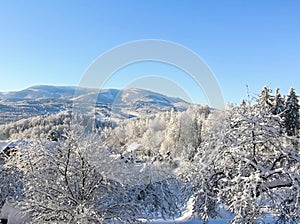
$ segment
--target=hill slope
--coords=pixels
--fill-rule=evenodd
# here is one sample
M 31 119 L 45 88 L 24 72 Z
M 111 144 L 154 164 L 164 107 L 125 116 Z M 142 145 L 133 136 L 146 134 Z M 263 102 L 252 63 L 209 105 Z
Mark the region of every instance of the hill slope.
M 179 110 L 185 110 L 190 104 L 181 99 L 166 96 L 161 94 L 146 90 L 138 89 L 126 89 L 122 90 L 112 89 L 103 89 L 103 90 L 84 88 L 80 88 L 68 86 L 56 86 L 38 85 L 19 91 L 3 93 L 0 92 L 0 125 L 12 121 L 16 121 L 21 119 L 39 115 L 43 115 L 49 113 L 53 114 L 67 110 L 72 110 L 75 105 L 86 112 L 92 112 L 101 117 L 113 116 L 119 118 L 125 118 L 163 111 L 168 111 L 172 109 Z

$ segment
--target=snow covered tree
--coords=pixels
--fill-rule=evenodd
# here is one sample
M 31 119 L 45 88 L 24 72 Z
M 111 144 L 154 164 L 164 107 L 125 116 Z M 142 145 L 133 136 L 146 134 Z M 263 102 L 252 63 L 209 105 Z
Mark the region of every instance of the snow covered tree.
M 179 117 L 179 113 L 172 110 L 170 114 L 170 119 L 166 126 L 165 137 L 164 135 L 164 140 L 162 143 L 161 149 L 160 152 L 163 156 L 164 155 L 170 152 L 173 157 L 177 155 L 179 155 L 178 154 L 180 150 L 179 142 L 181 129 L 181 125 Z
M 293 147 L 282 133 L 280 117 L 261 111 L 260 105 L 245 105 L 233 108 L 227 112 L 227 118 L 219 126 L 220 130 L 216 132 L 212 138 L 213 144 L 207 143 L 201 147 L 204 151 L 197 159 L 194 180 L 198 180 L 192 186 L 196 190 L 194 194 L 195 201 L 194 208 L 194 212 L 206 221 L 210 218 L 218 215 L 218 209 L 222 207 L 234 214 L 233 223 L 254 223 L 268 213 L 272 214 L 281 220 L 285 220 L 289 222 L 295 222 L 300 220 L 300 210 L 298 205 L 300 201 L 300 182 L 299 178 L 300 172 L 300 156 L 297 150 Z
M 117 222 L 132 223 L 137 221 L 139 212 L 139 205 L 132 202 L 131 195 L 123 189 L 122 185 L 103 175 L 91 162 L 95 150 L 104 150 L 97 140 L 98 136 L 92 134 L 88 135 L 80 129 L 68 131 L 67 139 L 65 141 L 53 142 L 43 142 L 33 143 L 28 149 L 18 152 L 11 164 L 23 173 L 23 199 L 16 204 L 33 222 L 42 223 L 47 222 L 58 223 L 106 223 L 112 221 Z
M 283 112 L 285 108 L 285 104 L 284 99 L 281 95 L 279 91 L 279 88 L 277 88 L 275 93 L 274 102 L 273 111 L 272 111 L 274 115 L 278 115 L 283 116 Z
M 270 112 L 272 110 L 273 106 L 274 97 L 271 95 L 272 91 L 268 86 L 264 86 L 264 87 L 260 94 L 259 95 L 258 102 L 257 102 L 259 106 L 261 109 L 262 110 L 266 112 Z
M 1 153 L 0 156 L 0 171 L 1 175 L 0 182 L 0 210 L 7 200 L 18 200 L 18 198 L 21 194 L 22 190 L 22 174 L 19 170 L 14 167 L 7 167 L 6 164 L 6 159 L 1 158 Z
M 194 157 L 200 149 L 201 147 L 203 131 L 203 124 L 207 117 L 210 112 L 209 108 L 204 106 L 192 106 L 194 107 L 190 107 L 187 111 L 180 113 L 181 130 L 180 134 L 179 143 L 181 153 L 180 158 L 184 160 L 192 161 Z
M 288 136 L 297 136 L 299 132 L 300 126 L 300 117 L 299 112 L 300 110 L 299 101 L 294 88 L 291 88 L 289 94 L 286 99 L 285 106 L 285 115 L 284 113 L 285 120 L 285 124 L 286 132 Z

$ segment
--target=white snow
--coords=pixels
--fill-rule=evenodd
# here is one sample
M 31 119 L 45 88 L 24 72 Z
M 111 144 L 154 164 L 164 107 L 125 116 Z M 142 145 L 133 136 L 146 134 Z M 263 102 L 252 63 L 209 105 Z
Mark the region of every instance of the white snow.
M 13 148 L 21 148 L 21 146 L 23 146 L 29 143 L 29 142 L 25 140 L 20 139 L 18 140 L 8 140 L 0 141 L 0 152 L 1 152 L 8 147 Z
M 134 142 L 128 146 L 127 149 L 128 152 L 133 152 L 137 150 L 141 145 L 136 142 Z
M 15 208 L 7 202 L 6 202 L 2 208 L 0 217 L 3 218 L 8 219 L 8 224 L 21 224 L 25 223 L 26 219 L 19 210 Z
M 186 209 L 183 213 L 182 216 L 176 219 L 177 222 L 186 222 L 192 218 L 193 212 L 194 197 L 192 197 L 188 200 Z

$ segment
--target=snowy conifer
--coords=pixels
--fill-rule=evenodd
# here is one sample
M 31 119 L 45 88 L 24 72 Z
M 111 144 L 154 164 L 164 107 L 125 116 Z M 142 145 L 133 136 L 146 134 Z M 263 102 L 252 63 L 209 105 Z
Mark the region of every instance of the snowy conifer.
M 288 136 L 294 136 L 298 135 L 300 127 L 300 122 L 299 109 L 300 111 L 299 101 L 298 99 L 294 88 L 291 88 L 289 94 L 286 99 L 285 106 L 285 115 L 284 113 L 285 120 L 285 124 L 286 132 Z
M 282 116 L 282 114 L 285 108 L 285 104 L 284 99 L 281 95 L 279 91 L 279 88 L 277 88 L 275 94 L 274 100 L 273 113 L 274 115 L 278 115 Z
M 272 110 L 274 98 L 271 94 L 272 91 L 271 90 L 268 86 L 264 86 L 264 87 L 260 94 L 259 93 L 258 104 L 262 111 L 269 112 Z

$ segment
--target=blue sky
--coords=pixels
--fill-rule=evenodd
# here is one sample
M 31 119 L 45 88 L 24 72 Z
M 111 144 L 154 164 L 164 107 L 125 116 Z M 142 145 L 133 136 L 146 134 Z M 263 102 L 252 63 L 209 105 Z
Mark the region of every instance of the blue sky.
M 89 65 L 100 55 L 114 47 L 127 42 L 142 39 L 160 39 L 167 40 L 181 44 L 192 50 L 205 60 L 214 73 L 222 89 L 226 102 L 238 102 L 247 95 L 245 85 L 249 86 L 250 92 L 254 95 L 266 84 L 273 88 L 280 87 L 283 94 L 287 94 L 289 87 L 294 86 L 300 93 L 300 1 L 282 0 L 246 0 L 234 1 L 212 0 L 160 1 L 156 0 L 140 1 L 126 0 L 94 1 L 90 0 L 82 1 L 61 0 L 41 1 L 28 0 L 10 1 L 0 0 L 0 91 L 18 90 L 37 84 L 64 85 L 77 85 Z M 136 72 L 134 78 L 146 74 L 160 76 L 159 65 L 149 72 L 145 70 L 149 65 L 142 68 L 135 67 L 120 71 L 119 77 L 126 76 L 129 82 L 130 72 Z M 183 81 L 194 101 L 206 103 L 202 98 L 203 94 L 196 90 L 193 85 Z M 106 86 L 118 88 L 124 86 L 124 78 L 117 78 Z M 172 80 L 176 72 L 181 73 L 171 68 L 162 70 L 167 79 Z

